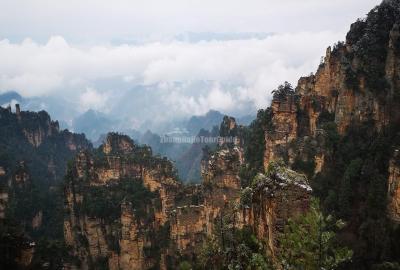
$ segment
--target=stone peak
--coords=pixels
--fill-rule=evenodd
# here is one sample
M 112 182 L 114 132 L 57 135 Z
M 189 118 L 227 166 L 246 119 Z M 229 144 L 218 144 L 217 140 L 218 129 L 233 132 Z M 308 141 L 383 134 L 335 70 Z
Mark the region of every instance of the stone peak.
M 111 132 L 113 133 L 108 133 L 106 138 L 103 144 L 103 151 L 105 154 L 118 153 L 122 153 L 127 154 L 132 153 L 135 148 L 135 145 L 133 141 L 129 136 L 117 133 Z

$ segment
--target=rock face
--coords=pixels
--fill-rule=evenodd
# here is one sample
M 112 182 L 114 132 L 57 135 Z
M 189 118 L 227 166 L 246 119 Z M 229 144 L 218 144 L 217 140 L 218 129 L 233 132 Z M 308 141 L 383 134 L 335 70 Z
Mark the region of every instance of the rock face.
M 45 139 L 59 132 L 59 125 L 58 121 L 52 121 L 49 116 L 46 112 L 42 111 L 38 113 L 34 113 L 25 111 L 21 111 L 19 104 L 16 104 L 16 117 L 18 121 L 23 128 L 22 129 L 24 135 L 31 145 L 35 147 L 40 146 Z
M 121 136 L 107 136 L 105 143 L 103 145 L 103 150 L 105 154 L 109 154 L 113 152 L 125 153 L 126 154 L 131 153 L 134 149 L 134 145 L 132 140 L 127 136 L 119 135 Z
M 207 234 L 210 235 L 213 231 L 215 221 L 226 207 L 229 207 L 231 203 L 239 203 L 240 197 L 241 185 L 239 175 L 239 171 L 241 163 L 240 158 L 242 150 L 237 147 L 231 148 L 224 147 L 207 157 L 202 162 L 202 171 L 204 190 L 204 197 L 205 225 L 207 229 Z
M 350 128 L 369 123 L 371 131 L 381 134 L 387 132 L 400 122 L 399 82 L 400 74 L 400 39 L 400 7 L 398 1 L 384 1 L 381 5 L 372 10 L 366 20 L 359 20 L 352 25 L 345 42 L 336 44 L 333 48 L 329 47 L 316 73 L 299 79 L 297 87 L 293 90 L 282 89 L 275 94 L 271 105 L 273 129 L 265 131 L 264 169 L 267 169 L 270 163 L 280 159 L 285 160 L 290 166 L 307 163 L 312 167 L 314 175 L 323 172 L 326 168 L 326 159 L 330 157 L 329 148 L 326 144 L 327 132 L 327 123 L 334 123 L 339 136 L 346 136 Z M 397 207 L 397 171 L 394 157 L 390 162 L 388 183 L 389 189 L 389 217 L 394 220 L 398 220 Z
M 279 249 L 279 245 L 277 242 L 278 235 L 283 232 L 284 227 L 289 218 L 294 218 L 307 212 L 310 202 L 312 190 L 306 177 L 302 174 L 297 173 L 277 163 L 271 163 L 268 169 L 267 175 L 259 174 L 256 178 L 250 190 L 252 195 L 250 207 L 243 210 L 243 224 L 250 224 L 259 238 L 264 240 L 268 245 L 267 252 L 274 260 Z
M 323 62 L 315 75 L 301 78 L 294 92 L 278 98 L 274 98 L 272 102 L 273 122 L 274 127 L 273 131 L 267 131 L 265 135 L 266 147 L 264 161 L 265 169 L 271 160 L 284 159 L 293 164 L 295 150 L 292 142 L 300 142 L 309 137 L 317 141 L 316 137 L 321 134 L 324 117 L 332 117 L 337 126 L 338 133 L 344 135 L 349 126 L 369 120 L 373 120 L 376 129 L 381 129 L 394 119 L 398 118 L 398 113 L 393 114 L 387 101 L 393 96 L 390 90 L 383 100 L 378 100 L 375 95 L 366 85 L 362 76 L 355 78 L 358 88 L 349 85 L 349 80 L 346 70 L 351 69 L 357 69 L 357 61 L 355 58 L 349 63 L 342 59 L 349 59 L 353 44 L 349 41 L 345 44 L 339 44 L 332 50 L 328 48 Z M 323 154 L 314 157 L 319 172 L 323 163 Z M 391 69 L 391 73 L 399 74 L 397 69 Z M 387 61 L 391 61 L 390 54 Z
M 52 121 L 45 111 L 37 112 L 22 111 L 17 104 L 16 112 L 12 113 L 11 108 L 0 108 L 0 224 L 4 230 L 10 232 L 1 236 L 0 242 L 11 241 L 17 248 L 15 253 L 10 253 L 6 259 L 2 258 L 2 263 L 7 263 L 6 269 L 12 269 L 15 262 L 21 269 L 33 267 L 31 263 L 45 264 L 50 262 L 39 258 L 49 256 L 41 253 L 43 246 L 36 249 L 40 235 L 44 230 L 52 235 L 49 239 L 60 241 L 55 235 L 62 237 L 59 216 L 56 212 L 58 207 L 62 202 L 62 197 L 58 196 L 58 187 L 64 176 L 66 168 L 66 161 L 73 157 L 77 150 L 91 147 L 90 143 L 86 140 L 84 135 L 74 134 L 66 130 L 60 131 L 57 121 Z M 40 245 L 48 245 L 44 241 Z
M 186 205 L 181 207 L 177 207 L 172 213 L 171 218 L 171 238 L 177 250 L 183 254 L 196 254 L 199 250 L 204 239 L 207 230 L 205 221 L 206 217 L 205 209 L 204 205 Z
M 266 147 L 264 157 L 264 165 L 266 169 L 270 162 L 278 159 L 283 158 L 284 152 L 288 147 L 291 142 L 297 138 L 297 128 L 298 124 L 297 119 L 297 110 L 294 93 L 283 97 L 274 97 L 273 101 L 271 106 L 273 115 L 272 122 L 274 129 L 270 131 L 265 133 L 265 139 Z
M 112 269 L 149 269 L 153 267 L 173 269 L 177 267 L 180 255 L 193 261 L 197 257 L 205 239 L 213 233 L 216 224 L 225 211 L 230 211 L 233 205 L 240 205 L 242 189 L 239 174 L 240 167 L 243 163 L 243 150 L 239 143 L 228 143 L 219 145 L 217 150 L 205 155 L 201 163 L 203 184 L 195 186 L 183 186 L 176 179 L 170 161 L 153 157 L 149 148 L 135 145 L 127 136 L 110 133 L 101 147 L 93 152 L 81 152 L 77 155 L 73 166 L 69 167 L 65 192 L 66 202 L 65 206 L 67 214 L 64 221 L 64 235 L 66 242 L 73 250 L 72 255 L 79 260 L 83 269 L 90 269 L 101 263 Z M 287 172 L 282 169 L 270 180 L 263 180 L 264 189 L 260 186 L 254 190 L 252 207 L 237 212 L 237 227 L 252 226 L 256 234 L 270 242 L 270 253 L 275 254 L 277 248 L 275 241 L 277 232 L 281 230 L 285 221 L 290 217 L 307 210 L 310 189 L 305 179 L 293 172 Z M 149 192 L 148 198 L 143 198 L 140 203 L 131 201 L 128 192 L 121 197 L 116 194 L 123 192 L 121 185 L 127 181 L 131 183 L 138 183 Z M 222 125 L 226 126 L 225 133 L 234 136 L 238 129 L 233 118 L 225 117 Z M 104 195 L 115 213 L 110 217 L 102 216 L 103 211 L 108 211 L 107 205 L 99 212 L 92 206 L 107 204 L 100 201 Z M 113 205 L 114 196 L 109 194 L 114 194 L 123 201 Z M 271 191 L 265 192 L 267 185 Z M 168 236 L 163 241 L 161 235 Z M 151 236 L 161 236 L 160 240 Z
M 127 136 L 112 133 L 107 136 L 105 143 L 98 149 L 103 151 L 96 156 L 89 152 L 81 152 L 77 156 L 73 167 L 69 169 L 68 184 L 65 191 L 67 215 L 64 222 L 64 234 L 67 244 L 73 248 L 73 255 L 79 259 L 84 269 L 91 268 L 100 263 L 104 263 L 112 269 L 148 269 L 156 266 L 160 267 L 161 256 L 165 255 L 167 251 L 157 242 L 156 235 L 169 225 L 169 217 L 173 207 L 175 196 L 181 184 L 175 180 L 175 176 L 172 164 L 167 160 L 153 157 L 149 148 L 136 146 Z M 97 197 L 90 197 L 89 193 L 94 190 L 104 190 L 106 195 L 112 194 L 120 199 L 113 201 L 114 197 L 108 198 L 104 203 L 112 203 L 96 213 L 96 203 L 100 204 Z M 121 184 L 132 184 L 148 193 L 141 201 L 135 203 L 135 198 L 129 199 L 130 195 Z M 108 211 L 114 212 L 113 217 L 101 216 L 103 211 Z M 81 192 L 85 189 L 89 192 Z M 98 196 L 94 192 L 92 196 Z

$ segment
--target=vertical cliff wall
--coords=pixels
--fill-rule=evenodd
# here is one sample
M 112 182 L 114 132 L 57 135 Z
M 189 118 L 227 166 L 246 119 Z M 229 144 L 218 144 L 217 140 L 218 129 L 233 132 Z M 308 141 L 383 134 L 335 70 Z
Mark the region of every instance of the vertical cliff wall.
M 153 267 L 160 267 L 161 257 L 165 256 L 167 243 L 160 244 L 159 234 L 168 234 L 161 237 L 169 238 L 169 231 L 164 230 L 169 227 L 169 217 L 174 203 L 175 195 L 182 184 L 175 180 L 175 174 L 172 164 L 165 159 L 153 157 L 150 148 L 136 146 L 129 137 L 116 134 L 108 134 L 104 144 L 95 152 L 82 152 L 78 154 L 72 167 L 68 169 L 67 183 L 65 191 L 66 201 L 65 207 L 67 212 L 64 223 L 64 234 L 66 242 L 73 250 L 73 254 L 79 261 L 83 269 L 93 269 L 99 264 L 103 264 L 111 269 L 149 269 Z

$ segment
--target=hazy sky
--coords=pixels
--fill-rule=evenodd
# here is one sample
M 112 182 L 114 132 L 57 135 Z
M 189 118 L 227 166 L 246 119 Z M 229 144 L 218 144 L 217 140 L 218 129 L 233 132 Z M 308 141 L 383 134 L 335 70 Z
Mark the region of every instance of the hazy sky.
M 97 0 L 0 0 L 0 93 L 9 90 L 16 90 L 24 96 L 59 96 L 76 104 L 76 111 L 82 112 L 90 108 L 109 113 L 117 109 L 123 92 L 123 99 L 137 95 L 144 95 L 154 98 L 158 108 L 167 110 L 163 117 L 201 114 L 210 109 L 217 109 L 227 113 L 238 111 L 243 112 L 264 107 L 269 103 L 269 92 L 285 80 L 295 83 L 300 75 L 306 75 L 315 70 L 327 46 L 344 39 L 351 23 L 381 2 L 377 0 L 282 0 L 278 1 L 260 0 L 180 0 L 113 1 Z M 132 119 L 141 107 L 132 110 Z M 155 113 L 149 113 L 147 117 L 157 117 Z
M 346 30 L 351 22 L 367 13 L 374 6 L 380 2 L 376 0 L 247 0 L 147 0 L 140 1 L 130 0 L 24 0 L 0 0 L 0 37 L 15 40 L 21 40 L 27 37 L 43 41 L 54 35 L 60 35 L 72 42 L 85 42 L 90 43 L 117 40 L 128 40 L 139 37 L 146 38 L 150 36 L 157 38 L 184 32 L 274 32 L 325 31 L 342 32 Z

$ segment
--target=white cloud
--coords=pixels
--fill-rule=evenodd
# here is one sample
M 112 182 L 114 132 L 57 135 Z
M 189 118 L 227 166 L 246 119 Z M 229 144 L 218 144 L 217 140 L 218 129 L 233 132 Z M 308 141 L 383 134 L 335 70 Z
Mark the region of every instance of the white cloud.
M 274 35 L 261 40 L 255 39 L 228 41 L 214 41 L 191 43 L 175 41 L 151 43 L 140 45 L 99 46 L 83 47 L 70 45 L 60 36 L 51 37 L 46 44 L 41 45 L 31 40 L 26 40 L 18 44 L 4 40 L 0 41 L 0 58 L 3 62 L 0 66 L 0 92 L 15 89 L 25 96 L 60 95 L 78 103 L 82 109 L 91 108 L 104 111 L 113 105 L 113 99 L 121 89 L 128 89 L 138 85 L 150 85 L 159 89 L 164 99 L 154 96 L 155 102 L 160 102 L 160 107 L 167 104 L 175 114 L 187 112 L 203 113 L 210 109 L 218 109 L 228 112 L 241 106 L 243 102 L 251 102 L 257 109 L 268 105 L 270 91 L 285 80 L 295 83 L 298 78 L 315 70 L 327 46 L 344 37 L 344 33 L 320 32 L 301 32 Z M 190 87 L 196 81 L 209 82 L 195 91 Z M 176 82 L 181 82 L 178 88 Z
M 363 16 L 382 0 L 340 0 L 332 1 L 310 0 L 247 0 L 171 0 L 167 1 L 153 0 L 142 1 L 138 0 L 61 0 L 57 1 L 41 0 L 0 0 L 0 93 L 10 90 L 16 90 L 25 97 L 46 97 L 49 112 L 55 111 L 54 117 L 70 122 L 77 113 L 87 109 L 94 109 L 131 120 L 136 125 L 148 119 L 161 121 L 170 118 L 204 113 L 211 109 L 216 109 L 226 113 L 252 113 L 269 105 L 271 91 L 284 81 L 296 84 L 298 78 L 316 70 L 320 58 L 325 52 L 326 47 L 344 38 L 351 23 Z M 188 38 L 191 34 L 196 42 L 190 42 Z M 59 103 L 66 107 L 60 108 Z
M 103 111 L 107 109 L 106 104 L 107 106 L 107 101 L 109 98 L 107 94 L 101 93 L 92 88 L 87 88 L 80 96 L 79 100 L 81 109 L 84 111 L 91 109 Z

